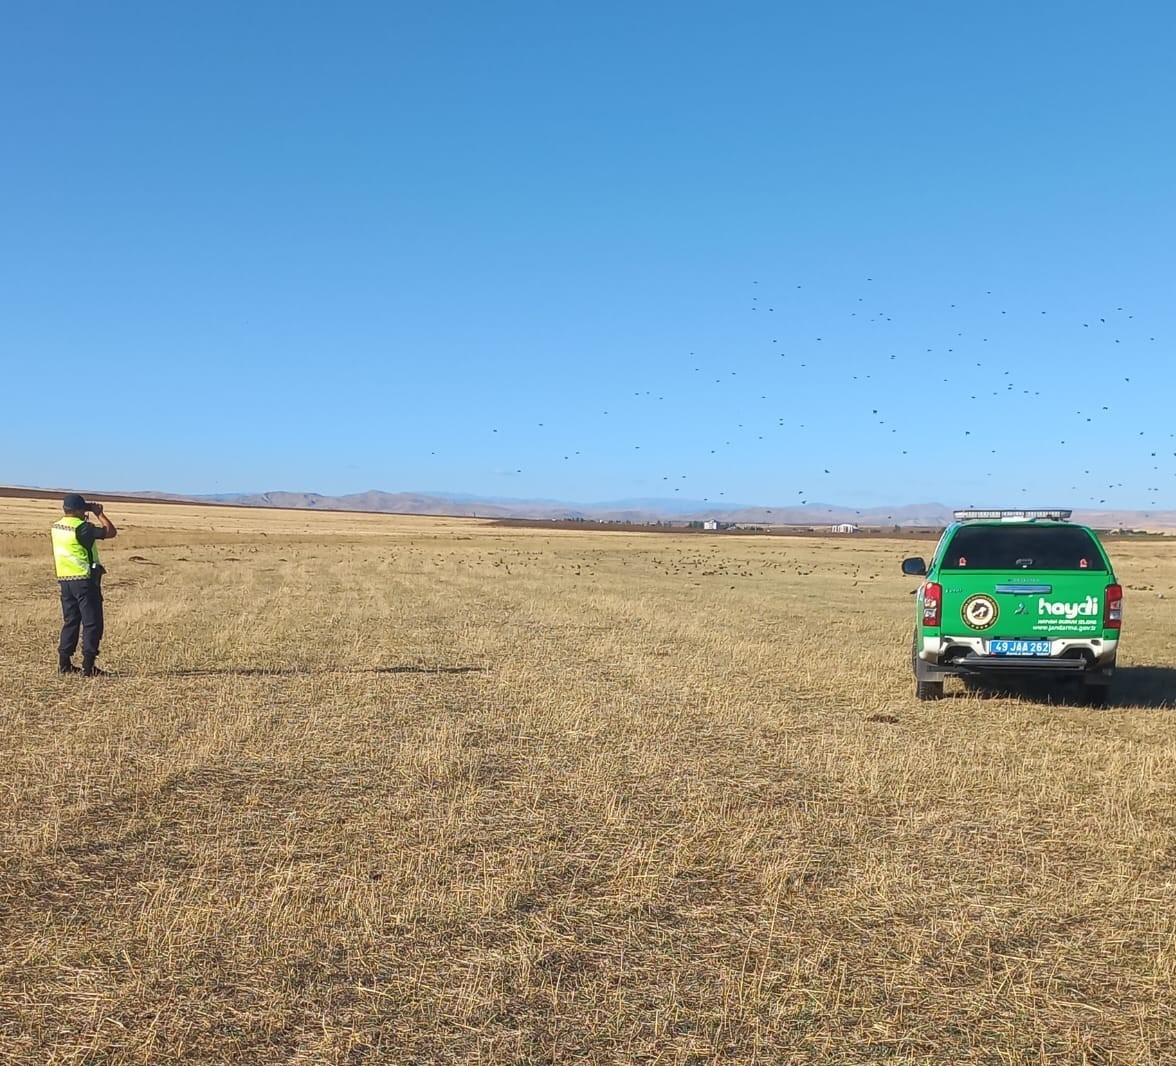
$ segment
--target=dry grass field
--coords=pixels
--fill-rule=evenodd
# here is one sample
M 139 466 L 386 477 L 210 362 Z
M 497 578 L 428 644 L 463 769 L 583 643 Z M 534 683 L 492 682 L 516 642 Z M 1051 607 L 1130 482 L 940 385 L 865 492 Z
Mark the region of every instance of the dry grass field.
M 1128 598 L 1117 706 L 1102 711 L 1028 695 L 984 696 L 953 689 L 942 703 L 916 703 L 908 663 L 913 583 L 897 566 L 927 543 L 501 529 L 483 522 L 128 504 L 110 509 L 123 534 L 108 546 L 106 680 L 56 675 L 58 612 L 47 530 L 56 510 L 44 501 L 1 500 L 0 513 L 0 1061 L 7 1063 L 1125 1063 L 1176 1062 L 1176 545 L 1157 541 L 1110 544 Z

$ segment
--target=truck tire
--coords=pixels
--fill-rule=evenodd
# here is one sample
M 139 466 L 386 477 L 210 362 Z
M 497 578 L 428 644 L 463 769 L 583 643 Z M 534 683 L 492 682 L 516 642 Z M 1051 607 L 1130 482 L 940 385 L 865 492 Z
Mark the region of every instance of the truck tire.
M 942 699 L 944 694 L 944 681 L 928 681 L 916 680 L 915 694 L 917 699 L 925 701 Z
M 944 684 L 942 680 L 934 681 L 924 680 L 919 677 L 918 636 L 917 630 L 913 635 L 912 642 L 912 667 L 915 677 L 915 695 L 918 700 L 925 701 L 942 699 L 944 694 Z

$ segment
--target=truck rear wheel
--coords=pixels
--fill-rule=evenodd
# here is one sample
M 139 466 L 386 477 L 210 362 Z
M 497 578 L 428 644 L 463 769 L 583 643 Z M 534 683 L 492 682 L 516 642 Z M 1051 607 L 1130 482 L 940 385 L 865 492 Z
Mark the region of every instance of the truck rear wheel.
M 915 693 L 917 699 L 926 701 L 942 699 L 944 694 L 944 682 L 940 681 L 926 681 L 916 680 L 916 686 Z
M 917 631 L 913 634 L 912 645 L 912 667 L 915 677 L 915 694 L 917 699 L 924 701 L 942 699 L 944 694 L 944 682 L 940 680 L 936 681 L 920 679 L 918 651 L 918 635 Z

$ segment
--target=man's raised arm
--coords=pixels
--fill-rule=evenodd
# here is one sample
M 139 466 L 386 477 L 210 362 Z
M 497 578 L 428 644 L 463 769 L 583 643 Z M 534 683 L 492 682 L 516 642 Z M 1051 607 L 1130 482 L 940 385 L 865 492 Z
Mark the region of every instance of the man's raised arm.
M 90 511 L 104 529 L 105 531 L 103 539 L 112 539 L 117 536 L 117 530 L 112 520 L 105 514 L 103 505 L 99 503 L 91 502 L 89 506 Z

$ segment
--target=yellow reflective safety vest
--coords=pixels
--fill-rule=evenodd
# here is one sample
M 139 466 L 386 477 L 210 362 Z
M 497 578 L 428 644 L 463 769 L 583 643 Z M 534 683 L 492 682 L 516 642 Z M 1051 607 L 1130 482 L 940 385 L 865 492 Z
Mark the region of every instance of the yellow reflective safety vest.
M 74 516 L 66 515 L 53 524 L 51 530 L 57 578 L 65 580 L 91 577 L 95 568 L 99 565 L 98 553 L 96 542 L 89 551 L 77 540 L 76 531 L 84 523 L 83 519 Z

